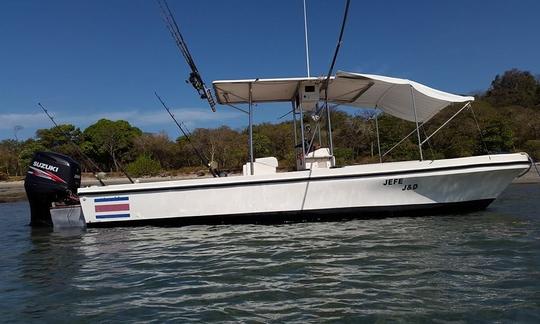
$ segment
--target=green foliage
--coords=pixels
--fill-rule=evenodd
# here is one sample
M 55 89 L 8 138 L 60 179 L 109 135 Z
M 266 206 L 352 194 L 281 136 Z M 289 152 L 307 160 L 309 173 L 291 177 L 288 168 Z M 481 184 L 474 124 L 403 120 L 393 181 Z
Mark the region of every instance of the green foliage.
M 508 123 L 503 120 L 497 119 L 489 122 L 489 123 L 482 132 L 483 139 L 488 151 L 492 153 L 510 152 L 513 148 L 513 142 L 512 131 L 509 126 Z M 483 148 L 479 146 L 476 151 L 480 154 L 484 153 L 483 152 Z
M 13 175 L 20 175 L 22 171 L 19 164 L 19 154 L 22 147 L 21 142 L 13 140 L 5 140 L 0 143 L 0 172 L 6 175 L 6 177 Z
M 161 170 L 161 166 L 159 161 L 154 160 L 148 155 L 144 154 L 139 156 L 136 160 L 132 162 L 127 166 L 126 170 L 130 175 L 135 177 L 148 176 L 154 176 L 158 174 Z
M 379 125 L 381 148 L 381 153 L 383 154 L 392 148 L 396 144 L 398 143 L 413 130 L 415 129 L 414 123 L 409 122 L 387 115 L 383 115 L 379 120 Z M 414 133 L 392 150 L 389 154 L 385 156 L 385 161 L 415 160 L 420 158 L 418 148 L 416 133 Z
M 82 133 L 78 127 L 77 129 L 74 125 L 68 124 L 63 124 L 47 129 L 37 129 L 36 134 L 37 140 L 45 147 L 49 150 L 52 151 L 80 158 L 80 154 L 77 148 L 80 144 L 82 140 Z
M 168 136 L 165 133 L 151 134 L 146 133 L 134 138 L 133 143 L 134 143 L 133 152 L 136 156 L 147 155 L 153 159 L 161 162 L 163 168 L 169 169 L 182 166 L 177 163 L 180 147 L 170 140 Z
M 271 155 L 271 141 L 269 137 L 263 134 L 259 133 L 254 133 L 253 138 L 253 144 L 254 156 L 257 157 L 266 157 Z
M 332 114 L 331 118 L 334 117 L 339 121 L 340 127 L 333 127 L 334 131 L 333 133 L 334 143 L 336 147 L 346 147 L 351 149 L 351 156 L 348 158 L 351 162 L 356 161 L 364 155 L 368 153 L 371 158 L 376 152 L 376 137 L 375 124 L 371 114 L 365 114 L 362 112 L 355 116 L 346 115 L 346 120 L 343 115 Z
M 525 142 L 524 147 L 525 151 L 536 161 L 540 161 L 540 140 L 529 140 Z
M 19 162 L 23 170 L 27 170 L 28 167 L 35 153 L 39 151 L 49 151 L 41 142 L 33 140 L 30 139 L 24 143 L 22 149 L 19 154 Z
M 217 162 L 220 169 L 239 169 L 247 160 L 248 153 L 247 150 L 248 137 L 245 133 L 236 131 L 226 126 L 223 126 L 216 129 L 195 129 L 192 133 L 191 140 L 193 144 L 209 161 L 213 160 Z M 191 157 L 191 160 L 194 165 L 201 165 L 201 161 L 194 152 L 194 148 L 184 138 L 180 138 L 178 142 L 183 144 L 183 151 L 185 156 Z
M 353 149 L 349 148 L 337 147 L 334 150 L 334 155 L 336 160 L 336 164 L 339 166 L 348 165 L 346 164 L 351 164 L 353 160 Z
M 133 143 L 135 138 L 142 135 L 141 130 L 132 126 L 126 121 L 120 120 L 114 121 L 102 119 L 85 129 L 83 134 L 86 142 L 83 146 L 86 154 L 102 164 L 106 170 L 114 168 L 118 171 L 120 163 L 128 162 L 130 158 L 129 154 L 134 145 Z
M 47 129 L 38 129 L 36 132 L 36 136 L 41 143 L 45 146 L 52 149 L 56 149 L 58 147 L 66 145 L 72 145 L 71 142 L 76 144 L 80 143 L 82 134 L 79 128 L 77 128 L 73 125 L 69 124 L 63 124 Z
M 254 144 L 256 144 L 259 138 L 265 142 L 264 145 L 256 150 L 255 157 L 274 156 L 280 161 L 287 160 L 288 154 L 291 152 L 294 145 L 294 139 L 292 122 L 284 122 L 277 124 L 263 123 L 254 127 Z
M 495 105 L 500 106 L 518 105 L 524 107 L 532 106 L 538 103 L 540 99 L 537 97 L 540 85 L 531 73 L 527 71 L 522 71 L 515 69 L 507 71 L 501 76 L 497 75 L 491 84 L 490 88 L 487 92 L 485 98 Z

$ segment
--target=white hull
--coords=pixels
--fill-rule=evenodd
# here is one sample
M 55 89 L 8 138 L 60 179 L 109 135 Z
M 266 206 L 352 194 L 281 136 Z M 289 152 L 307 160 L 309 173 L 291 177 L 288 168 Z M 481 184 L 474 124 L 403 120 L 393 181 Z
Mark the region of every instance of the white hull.
M 333 215 L 345 213 L 354 213 L 358 216 L 367 213 L 397 214 L 405 212 L 432 209 L 437 212 L 444 212 L 446 208 L 475 209 L 484 208 L 502 192 L 515 177 L 530 167 L 527 154 L 502 154 L 496 155 L 429 161 L 414 161 L 351 166 L 340 168 L 322 169 L 255 176 L 244 176 L 224 178 L 214 178 L 81 188 L 79 194 L 84 220 L 90 226 L 110 226 L 117 225 L 182 223 L 280 221 L 292 217 Z

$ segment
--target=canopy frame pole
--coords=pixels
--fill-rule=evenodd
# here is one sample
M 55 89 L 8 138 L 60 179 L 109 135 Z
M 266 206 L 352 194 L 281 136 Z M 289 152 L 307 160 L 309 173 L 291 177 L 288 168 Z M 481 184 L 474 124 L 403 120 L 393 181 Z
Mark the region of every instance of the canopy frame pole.
M 420 156 L 420 161 L 423 161 L 422 143 L 420 135 L 419 126 L 417 115 L 416 107 L 415 103 L 414 90 L 412 84 L 410 87 L 412 103 L 412 106 L 414 113 L 416 128 L 417 136 L 418 140 L 418 144 Z
M 330 108 L 327 101 L 325 102 L 327 113 L 327 120 L 328 136 L 329 144 L 330 154 L 333 158 L 334 154 L 333 145 L 332 134 L 332 130 L 330 112 Z M 331 162 L 331 167 L 333 167 L 335 166 L 334 159 L 332 159 Z M 326 91 L 328 91 L 328 87 L 327 85 Z
M 322 145 L 322 141 L 321 130 L 322 128 L 320 124 L 321 124 L 321 120 L 320 115 L 317 114 L 318 118 L 316 122 L 317 122 L 318 130 L 318 137 L 319 147 L 322 147 L 323 143 Z
M 300 102 L 299 106 L 300 108 L 300 118 L 301 138 L 302 150 L 301 161 L 301 165 L 302 169 L 305 169 L 306 168 L 305 163 L 305 158 L 306 152 L 305 141 L 304 122 L 303 106 Z
M 297 126 L 296 115 L 296 106 L 295 101 L 291 101 L 292 105 L 293 123 L 294 139 L 294 146 L 295 148 L 298 144 Z
M 250 81 L 249 86 L 249 111 L 248 109 L 249 115 L 249 142 L 250 174 L 254 176 L 254 163 L 253 142 L 253 113 L 252 92 L 252 84 Z
M 308 149 L 307 148 L 308 153 L 312 151 L 310 150 L 314 150 L 314 143 L 315 137 L 317 134 L 317 130 L 320 130 L 320 123 L 317 123 L 315 127 L 315 132 L 313 132 L 313 133 L 310 140 L 308 144 L 309 144 Z
M 426 142 L 438 132 L 452 120 L 460 113 L 466 108 L 467 108 L 470 106 L 470 102 L 468 102 L 460 109 L 444 123 L 431 134 L 420 144 L 424 144 Z
M 377 142 L 378 151 L 379 159 L 381 164 L 383 163 L 382 158 L 381 152 L 380 139 L 378 123 L 378 115 L 376 110 L 375 115 L 375 124 L 376 128 Z

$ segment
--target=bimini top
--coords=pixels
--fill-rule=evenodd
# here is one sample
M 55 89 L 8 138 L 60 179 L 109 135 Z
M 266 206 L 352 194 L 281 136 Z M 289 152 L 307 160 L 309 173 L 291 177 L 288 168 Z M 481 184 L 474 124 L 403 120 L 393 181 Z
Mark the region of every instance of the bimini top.
M 414 104 L 418 121 L 424 122 L 430 119 L 438 112 L 452 103 L 461 103 L 474 101 L 474 97 L 456 95 L 434 89 L 410 80 L 383 76 L 339 71 L 335 77 L 331 77 L 328 88 L 328 99 L 329 103 L 365 108 L 377 108 L 389 114 L 404 120 L 415 121 Z M 304 78 L 260 79 L 214 81 L 213 85 L 219 104 L 234 104 L 249 103 L 250 84 L 252 103 L 294 101 L 301 86 L 305 84 L 320 84 L 320 99 L 325 97 L 324 78 Z

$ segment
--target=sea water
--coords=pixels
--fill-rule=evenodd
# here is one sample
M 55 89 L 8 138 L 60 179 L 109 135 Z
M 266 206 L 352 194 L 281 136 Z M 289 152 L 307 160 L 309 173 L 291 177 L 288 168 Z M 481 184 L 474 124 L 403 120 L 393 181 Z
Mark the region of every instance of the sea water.
M 58 232 L 28 227 L 29 208 L 26 202 L 0 204 L 0 322 L 122 322 L 127 321 L 156 322 L 329 322 L 388 321 L 419 322 L 540 322 L 540 184 L 517 184 L 509 187 L 504 194 L 485 211 L 462 215 L 275 225 L 190 226 L 177 228 L 152 227 L 97 229 Z

